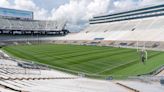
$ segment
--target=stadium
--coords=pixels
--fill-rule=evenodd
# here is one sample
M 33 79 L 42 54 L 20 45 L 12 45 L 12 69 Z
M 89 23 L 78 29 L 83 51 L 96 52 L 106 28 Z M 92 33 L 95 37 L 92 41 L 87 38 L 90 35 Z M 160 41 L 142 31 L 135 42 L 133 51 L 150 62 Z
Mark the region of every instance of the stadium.
M 104 15 L 95 16 L 89 20 L 89 26 L 83 30 L 77 33 L 71 33 L 66 27 L 68 22 L 64 20 L 35 20 L 32 11 L 27 11 L 4 8 L 0 8 L 0 92 L 156 92 L 163 92 L 164 78 L 164 39 L 164 4 L 159 4 L 140 8 Z

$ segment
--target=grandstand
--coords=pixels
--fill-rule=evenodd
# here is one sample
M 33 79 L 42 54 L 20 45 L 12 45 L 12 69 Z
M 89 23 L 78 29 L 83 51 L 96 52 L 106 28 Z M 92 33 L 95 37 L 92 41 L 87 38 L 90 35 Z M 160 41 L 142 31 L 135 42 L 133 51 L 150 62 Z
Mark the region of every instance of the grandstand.
M 78 33 L 69 33 L 69 31 L 65 29 L 66 21 L 62 20 L 33 20 L 33 12 L 29 11 L 16 10 L 12 9 L 0 8 L 0 92 L 157 92 L 163 92 L 164 89 L 162 85 L 164 73 L 163 60 L 164 53 L 162 51 L 164 48 L 164 33 L 163 28 L 164 20 L 164 4 L 161 4 L 132 10 L 115 13 L 107 15 L 96 16 L 89 20 L 91 24 L 85 29 Z M 146 64 L 140 63 L 140 58 L 139 54 L 135 49 L 145 47 L 146 47 L 148 54 L 148 59 Z M 78 45 L 93 45 L 91 46 L 76 46 Z M 132 50 L 128 48 L 136 48 Z M 8 13 L 3 14 L 4 11 Z M 157 49 L 159 51 L 152 51 Z M 70 45 L 64 45 L 66 44 L 72 44 Z M 59 44 L 61 45 L 54 45 Z M 104 80 L 97 80 L 102 79 Z
M 65 35 L 68 33 L 68 30 L 65 29 L 66 23 L 66 21 L 62 20 L 48 20 L 50 21 L 46 20 L 33 20 L 33 12 L 18 10 L 10 9 L 0 8 L 0 34 L 12 34 L 10 35 L 18 34 L 22 35 L 29 34 L 29 35 L 36 34 L 40 34 L 44 35 L 48 34 Z M 12 13 L 14 14 L 11 14 Z M 11 15 L 13 16 L 10 16 Z M 19 16 L 16 16 L 17 15 Z
M 127 11 L 120 12 L 107 15 L 96 16 L 91 19 L 90 20 L 90 25 L 82 31 L 78 33 L 71 33 L 65 36 L 61 37 L 57 37 L 39 36 L 39 40 L 44 41 L 48 41 L 52 43 L 67 44 L 89 45 L 110 46 L 114 46 L 119 47 L 117 46 L 126 47 L 142 47 L 153 48 L 163 49 L 164 43 L 163 44 L 164 39 L 163 34 L 164 36 L 163 28 L 164 10 L 164 4 L 160 4 L 162 5 L 156 5 Z M 1 20 L 6 22 L 1 22 L 0 28 L 4 30 L 0 31 L 1 34 L 7 32 L 5 33 L 14 34 L 56 34 L 56 35 L 69 33 L 68 30 L 65 30 L 65 21 L 50 21 L 28 20 L 28 19 L 21 21 L 23 20 L 5 19 L 1 19 Z M 10 41 L 16 41 L 20 40 L 25 41 L 38 40 L 38 37 L 32 36 L 25 36 L 21 37 L 13 36 L 15 37 L 7 36 L 5 37 L 10 38 Z M 7 40 L 2 37 L 1 40 Z
M 115 13 L 107 15 L 96 16 L 91 19 L 90 20 L 90 25 L 84 30 L 76 34 L 70 35 L 72 34 L 65 36 L 67 37 L 59 38 L 60 40 L 81 41 L 88 41 L 89 43 L 94 41 L 95 42 L 101 42 L 104 44 L 108 45 L 112 42 L 116 44 L 124 43 L 128 45 L 127 46 L 132 44 L 134 46 L 133 47 L 139 44 L 139 45 L 143 46 L 142 44 L 150 45 L 147 47 L 151 47 L 159 45 L 164 41 L 164 36 L 163 38 L 164 33 L 163 29 L 164 19 L 164 4 L 160 4 L 162 5 L 157 5 L 146 7 L 144 7 L 137 9 L 126 11 Z
M 23 34 L 21 35 L 26 34 L 50 34 L 54 33 L 55 34 L 66 34 L 66 31 L 63 32 L 65 26 L 65 22 L 63 21 L 64 22 L 60 21 L 61 22 L 53 21 L 47 21 L 31 20 L 23 20 L 7 19 L 0 19 L 1 23 L 0 21 L 0 34 Z

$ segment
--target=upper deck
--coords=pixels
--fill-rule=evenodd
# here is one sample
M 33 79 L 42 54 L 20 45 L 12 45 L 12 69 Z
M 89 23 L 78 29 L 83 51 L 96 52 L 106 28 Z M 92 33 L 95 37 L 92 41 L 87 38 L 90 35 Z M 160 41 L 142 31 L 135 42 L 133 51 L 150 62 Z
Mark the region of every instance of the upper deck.
M 90 20 L 90 24 L 106 23 L 113 22 L 128 20 L 137 19 L 147 18 L 151 17 L 162 16 L 164 15 L 164 4 L 160 4 L 162 5 L 157 5 L 153 6 L 145 7 L 137 9 L 125 11 L 111 14 L 107 15 L 98 16 L 92 17 L 94 18 Z

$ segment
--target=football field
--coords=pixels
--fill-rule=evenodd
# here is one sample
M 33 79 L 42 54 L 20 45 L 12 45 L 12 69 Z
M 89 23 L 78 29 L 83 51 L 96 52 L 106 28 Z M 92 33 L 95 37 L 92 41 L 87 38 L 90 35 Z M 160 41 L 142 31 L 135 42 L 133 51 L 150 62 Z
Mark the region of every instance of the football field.
M 5 51 L 15 57 L 23 59 L 41 63 L 49 65 L 53 68 L 68 72 L 81 73 L 83 73 L 89 76 L 103 76 L 103 78 L 107 77 L 108 76 L 134 76 L 151 72 L 163 65 L 164 65 L 164 61 L 163 56 L 164 58 L 164 54 L 163 52 L 153 51 L 148 51 L 148 62 L 147 60 L 145 64 L 143 64 L 140 59 L 140 54 L 134 49 L 119 48 L 109 47 L 86 46 L 68 45 L 59 45 L 42 44 L 38 45 L 31 45 L 9 46 L 2 48 Z

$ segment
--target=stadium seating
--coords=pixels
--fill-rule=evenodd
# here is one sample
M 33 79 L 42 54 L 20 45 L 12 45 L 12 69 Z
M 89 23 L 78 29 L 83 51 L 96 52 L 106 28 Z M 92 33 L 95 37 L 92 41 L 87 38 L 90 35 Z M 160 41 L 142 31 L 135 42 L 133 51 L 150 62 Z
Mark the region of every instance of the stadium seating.
M 63 80 L 70 79 L 68 80 L 76 79 L 77 77 L 73 75 L 67 74 L 57 71 L 52 70 L 46 67 L 45 69 L 44 67 L 46 66 L 39 65 L 36 66 L 40 67 L 40 68 L 33 68 L 34 65 L 36 64 L 29 64 L 27 63 L 26 62 L 26 66 L 28 65 L 28 67 L 24 67 L 19 66 L 18 63 L 18 62 L 22 62 L 20 63 L 24 64 L 23 61 L 13 60 L 15 59 L 10 59 L 8 55 L 7 55 L 2 51 L 0 49 L 0 91 L 3 92 L 36 92 L 36 91 L 32 89 L 32 86 L 39 86 L 38 83 L 38 82 L 42 83 L 43 86 L 44 84 L 44 82 L 49 82 L 61 79 L 65 79 Z M 30 65 L 31 67 L 29 67 Z
M 144 47 L 149 48 L 160 48 L 164 49 L 164 33 L 163 29 L 164 25 L 164 16 L 154 16 L 156 17 L 141 18 L 130 20 L 117 21 L 122 18 L 110 19 L 108 20 L 118 20 L 116 21 L 107 22 L 107 20 L 103 23 L 91 23 L 87 28 L 82 31 L 78 33 L 74 33 L 61 37 L 47 36 L 48 32 L 60 32 L 64 29 L 66 22 L 62 20 L 55 21 L 45 20 L 32 20 L 10 19 L 5 19 L 0 16 L 0 32 L 2 35 L 0 35 L 0 46 L 11 45 L 16 45 L 23 44 L 27 45 L 43 43 L 68 44 L 84 45 L 103 46 L 126 47 L 137 48 L 135 47 L 142 48 Z M 150 87 L 152 92 L 154 91 L 163 92 L 163 88 L 159 88 L 160 86 L 155 84 L 155 86 L 151 86 L 143 82 L 139 83 L 138 82 L 133 84 L 129 81 L 124 83 L 120 81 L 121 87 L 112 82 L 95 80 L 90 79 L 80 78 L 77 76 L 50 69 L 46 66 L 22 61 L 23 60 L 16 60 L 8 56 L 2 51 L 0 49 L 0 92 L 60 92 L 77 92 L 81 91 L 88 92 L 122 92 L 133 91 L 137 92 L 141 91 L 148 92 L 148 91 L 144 86 Z M 5 35 L 2 33 L 17 34 L 35 34 L 33 35 Z M 46 34 L 45 36 L 37 34 Z M 58 66 L 54 68 L 60 69 Z M 153 90 L 153 87 L 156 87 L 155 90 Z M 129 18 L 134 17 L 133 15 Z M 132 64 L 129 63 L 125 65 Z M 128 19 L 128 17 L 125 18 Z
M 31 32 L 29 33 L 35 32 L 33 33 L 43 32 L 41 33 L 46 32 L 54 32 L 58 31 L 59 32 L 63 30 L 64 30 L 65 26 L 65 23 L 67 22 L 63 21 L 46 21 L 42 20 L 44 21 L 38 20 L 24 20 L 8 19 L 0 18 L 0 30 L 4 32 L 3 33 L 7 32 L 8 30 L 12 30 L 8 32 L 20 31 L 20 33 L 24 32 L 26 33 Z
M 163 21 L 164 17 L 160 17 L 162 16 L 158 17 L 154 17 L 143 19 L 131 20 L 115 22 L 110 23 L 96 24 L 92 24 L 88 27 L 85 30 L 73 35 L 72 34 L 68 35 L 64 38 L 61 39 L 68 40 L 94 40 L 96 38 L 104 38 L 104 41 L 164 41 L 164 39 L 163 34 L 164 36 L 163 27 Z

